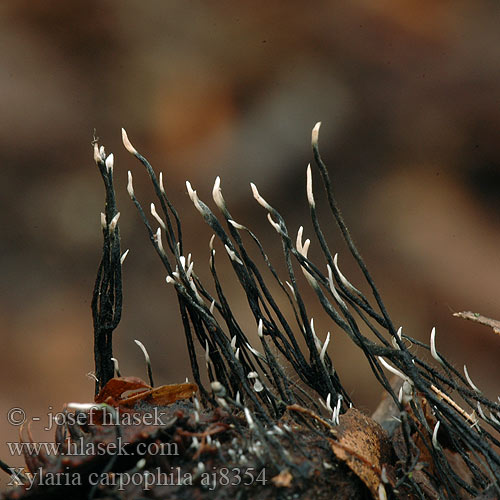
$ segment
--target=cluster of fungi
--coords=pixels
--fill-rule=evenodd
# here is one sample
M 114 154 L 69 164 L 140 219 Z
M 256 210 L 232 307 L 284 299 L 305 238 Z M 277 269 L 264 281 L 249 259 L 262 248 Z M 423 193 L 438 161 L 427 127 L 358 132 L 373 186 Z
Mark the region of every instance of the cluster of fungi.
M 293 239 L 281 214 L 251 185 L 254 198 L 264 210 L 281 243 L 287 278 L 280 276 L 254 232 L 234 220 L 223 197 L 219 177 L 214 183 L 213 198 L 219 217 L 186 182 L 189 197 L 214 234 L 209 245 L 209 268 L 213 283 L 206 287 L 196 273 L 191 255 L 184 249 L 180 217 L 164 189 L 162 172 L 158 177 L 147 159 L 136 150 L 122 129 L 123 146 L 146 168 L 158 202 L 150 204 L 150 218 L 134 193 L 132 173 L 128 172 L 128 191 L 166 272 L 166 282 L 175 288 L 194 380 L 155 388 L 149 363 L 149 383 L 135 377 L 122 377 L 112 351 L 113 332 L 120 321 L 122 302 L 122 267 L 126 254 L 121 253 L 117 206 L 113 180 L 114 157 L 94 142 L 94 158 L 105 184 L 106 207 L 101 219 L 104 241 L 92 302 L 95 342 L 96 392 L 93 404 L 69 404 L 66 410 L 85 416 L 82 420 L 57 426 L 58 454 L 26 453 L 27 474 L 17 473 L 18 486 L 4 494 L 4 498 L 252 498 L 416 498 L 420 499 L 495 498 L 500 494 L 500 404 L 485 397 L 465 370 L 463 375 L 436 348 L 434 328 L 428 346 L 395 328 L 374 282 L 349 233 L 334 196 L 330 178 L 318 148 L 319 122 L 312 131 L 313 162 L 325 191 L 329 210 L 366 282 L 357 288 L 343 275 L 323 233 L 316 207 L 311 166 L 307 167 L 306 198 L 323 263 L 308 259 L 309 239 L 303 242 L 303 227 Z M 330 333 L 322 340 L 317 334 L 300 287 L 309 286 L 338 332 L 344 332 L 362 352 L 385 396 L 371 418 L 356 409 L 328 352 Z M 216 266 L 216 245 L 224 253 L 245 296 L 255 324 L 241 324 L 232 311 Z M 86 446 L 124 441 L 126 454 L 65 453 L 77 439 Z M 77 472 L 83 480 L 77 485 L 43 485 L 43 475 Z M 175 445 L 176 453 L 140 453 L 143 445 L 160 447 L 166 444 Z M 145 417 L 161 410 L 162 422 L 151 424 Z M 41 474 L 32 485 L 26 476 L 40 470 Z M 259 345 L 251 345 L 249 333 L 257 332 Z M 105 415 L 112 415 L 116 425 L 104 426 Z M 91 484 L 92 473 L 101 478 L 100 484 Z M 292 314 L 283 313 L 282 302 L 286 301 Z M 136 484 L 123 478 L 142 477 Z M 367 286 L 371 299 L 359 290 Z M 417 355 L 415 347 L 430 357 Z M 260 260 L 258 264 L 249 246 Z

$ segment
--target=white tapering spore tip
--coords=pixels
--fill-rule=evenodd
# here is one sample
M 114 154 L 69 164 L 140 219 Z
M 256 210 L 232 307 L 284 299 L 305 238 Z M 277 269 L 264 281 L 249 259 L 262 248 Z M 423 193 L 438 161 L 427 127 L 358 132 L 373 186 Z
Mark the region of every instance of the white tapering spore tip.
M 122 266 L 126 258 L 129 253 L 129 249 L 127 249 L 122 255 L 120 259 L 120 263 Z
M 103 160 L 102 159 L 100 155 L 98 143 L 94 143 L 94 160 L 96 164 Z
M 162 229 L 166 231 L 166 226 L 164 222 L 159 215 L 156 210 L 154 203 L 151 203 L 150 208 L 151 213 L 160 225 Z
M 432 444 L 435 449 L 439 449 L 440 447 L 440 446 L 437 439 L 438 432 L 440 425 L 441 422 L 438 420 L 434 428 L 432 438 Z
M 218 175 L 215 180 L 213 189 L 212 193 L 213 199 L 216 204 L 220 210 L 224 210 L 225 208 L 225 202 L 223 198 L 222 193 L 220 186 L 220 178 Z
M 276 231 L 277 232 L 280 234 L 282 233 L 280 224 L 274 221 L 270 213 L 268 213 L 267 216 L 267 218 L 269 222 Z
M 250 428 L 252 429 L 255 425 L 249 409 L 246 407 L 244 407 L 244 411 L 245 417 L 247 421 Z
M 159 174 L 159 182 L 160 190 L 165 196 L 165 192 L 163 184 L 163 174 L 161 171 Z
M 393 367 L 388 363 L 380 356 L 376 356 L 381 364 L 392 373 L 397 376 L 401 378 L 403 381 L 407 381 L 411 384 L 412 384 L 408 377 L 402 373 L 402 372 L 397 369 Z
M 325 363 L 324 358 L 325 360 L 326 351 L 330 341 L 330 332 L 328 332 L 327 335 L 326 339 L 321 350 L 320 355 L 320 360 L 324 365 Z
M 315 208 L 315 203 L 314 199 L 312 183 L 312 175 L 310 163 L 307 168 L 307 172 L 306 176 L 307 180 L 306 185 L 306 190 L 307 194 L 308 202 L 311 208 Z
M 231 260 L 241 265 L 243 265 L 243 263 L 241 260 L 232 249 L 231 250 L 227 244 L 224 244 L 225 248 Z
M 89 411 L 89 410 L 102 408 L 103 404 L 89 403 L 81 403 L 71 402 L 66 405 L 68 409 L 78 410 L 83 411 Z
M 296 247 L 298 251 L 298 252 L 302 254 L 302 249 L 303 247 L 302 242 L 303 230 L 303 226 L 300 226 L 297 233 L 296 243 Z
M 436 348 L 436 339 L 435 341 L 436 334 L 436 330 L 434 326 L 431 331 L 430 338 L 430 348 L 432 357 L 441 364 L 444 364 L 442 360 L 438 354 Z
M 254 183 L 250 183 L 253 195 L 255 199 L 261 206 L 267 210 L 271 210 L 271 207 L 264 198 L 260 195 L 256 186 Z
M 110 223 L 109 225 L 109 229 L 110 233 L 114 232 L 117 226 L 119 218 L 120 218 L 120 212 L 118 212 L 113 218 Z
M 241 230 L 245 230 L 246 228 L 246 227 L 234 221 L 235 220 L 228 219 L 228 223 L 229 223 L 236 229 Z
M 312 131 L 311 141 L 312 145 L 312 146 L 316 148 L 318 145 L 319 130 L 321 126 L 321 122 L 317 122 Z
M 262 338 L 263 336 L 263 323 L 262 319 L 259 319 L 258 328 L 258 336 Z
M 163 254 L 165 254 L 165 251 L 162 242 L 161 233 L 161 229 L 159 226 L 154 237 L 158 247 L 159 251 Z
M 378 487 L 378 500 L 387 500 L 387 494 L 386 489 L 383 483 L 381 482 Z
M 128 152 L 134 155 L 138 155 L 136 150 L 132 145 L 124 128 L 122 128 L 122 141 L 125 148 L 126 148 Z
M 464 373 L 468 383 L 474 390 L 480 393 L 481 392 L 479 388 L 472 382 L 472 380 L 469 375 L 466 365 L 464 363 Z
M 113 357 L 111 357 L 111 361 L 113 362 L 114 366 L 114 370 L 117 375 L 118 375 L 120 371 L 119 368 L 119 363 L 117 359 Z
M 106 159 L 105 162 L 106 168 L 108 172 L 108 173 L 113 171 L 114 161 L 114 156 L 112 152 Z
M 128 193 L 131 198 L 134 198 L 133 180 L 132 175 L 130 169 L 128 172 L 128 180 L 127 189 Z
M 361 296 L 362 295 L 360 291 L 350 283 L 340 270 L 338 264 L 338 253 L 336 253 L 333 260 L 335 268 L 339 276 L 340 281 L 350 290 L 355 293 Z
M 215 239 L 215 235 L 214 233 L 210 239 L 209 244 L 209 248 L 211 252 L 214 250 L 213 244 Z
M 328 278 L 329 286 L 335 299 L 339 304 L 343 308 L 347 309 L 347 305 L 346 304 L 340 296 L 336 289 L 334 285 L 333 278 L 333 274 L 330 266 L 327 263 Z
M 141 349 L 143 353 L 147 364 L 150 364 L 150 358 L 147 350 L 142 342 L 136 339 L 134 341 L 139 347 Z
M 397 334 L 397 336 L 401 342 L 402 340 L 402 326 L 398 328 Z M 396 340 L 397 339 L 393 337 L 391 340 L 392 344 L 394 348 L 399 349 L 399 346 Z
M 189 181 L 186 181 L 186 186 L 188 193 L 188 194 L 196 209 L 203 215 L 204 213 L 203 207 L 201 205 L 196 190 L 193 190 L 193 189 Z
M 106 218 L 105 214 L 101 212 L 100 215 L 100 221 L 102 229 L 105 229 L 107 227 Z

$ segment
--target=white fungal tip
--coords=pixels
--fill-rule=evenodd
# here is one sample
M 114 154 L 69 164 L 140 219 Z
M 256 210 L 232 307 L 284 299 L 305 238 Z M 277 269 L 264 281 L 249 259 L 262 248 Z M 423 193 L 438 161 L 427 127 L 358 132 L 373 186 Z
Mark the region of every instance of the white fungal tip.
M 127 249 L 122 255 L 120 259 L 120 263 L 122 266 L 129 252 L 129 249 Z
M 253 388 L 255 392 L 261 392 L 264 388 L 264 387 L 260 380 L 256 378 Z
M 438 420 L 434 428 L 432 438 L 432 444 L 434 448 L 439 449 L 440 447 L 439 442 L 438 444 L 437 436 L 440 425 L 440 421 Z
M 235 228 L 239 230 L 245 230 L 246 228 L 246 227 L 234 221 L 235 220 L 228 219 L 228 222 Z
M 214 311 L 215 304 L 215 300 L 212 300 L 212 302 L 210 306 L 210 310 L 209 308 L 211 314 L 213 315 Z
M 432 357 L 441 364 L 443 364 L 443 362 L 439 355 L 437 353 L 435 336 L 436 338 L 436 330 L 434 326 L 431 331 L 430 340 L 430 348 Z
M 210 239 L 209 243 L 209 247 L 210 251 L 213 251 L 214 250 L 213 245 L 215 238 L 216 235 L 214 233 Z
M 175 279 L 168 275 L 166 277 L 166 282 L 169 284 L 174 284 L 176 283 Z
M 328 332 L 327 335 L 326 339 L 321 350 L 320 355 L 320 360 L 324 365 L 325 363 L 324 359 L 325 357 L 327 348 L 330 341 L 330 332 Z
M 186 187 L 190 198 L 193 203 L 197 209 L 202 215 L 204 212 L 199 200 L 196 190 L 193 190 L 191 185 L 189 181 L 186 181 Z
M 355 293 L 361 296 L 362 296 L 361 292 L 348 281 L 347 279 L 341 272 L 338 265 L 338 253 L 336 253 L 333 260 L 335 268 L 341 282 L 345 286 L 350 290 Z
M 315 203 L 314 199 L 312 183 L 312 175 L 310 163 L 307 168 L 307 177 L 306 190 L 307 194 L 308 202 L 311 208 L 315 208 Z
M 260 195 L 256 186 L 252 181 L 250 184 L 251 188 L 254 198 L 258 200 L 259 197 L 260 199 Z
M 333 410 L 331 406 L 331 394 L 330 392 L 327 396 L 326 403 L 326 408 L 331 412 L 333 412 Z
M 71 402 L 66 405 L 68 409 L 71 409 L 83 411 L 88 411 L 97 408 L 101 408 L 101 404 L 91 403 L 81 403 Z
M 217 393 L 222 392 L 224 388 L 222 384 L 218 381 L 215 381 L 211 383 L 211 387 L 214 392 Z
M 162 254 L 166 254 L 165 253 L 162 242 L 161 233 L 161 229 L 159 226 L 155 234 L 155 240 L 157 244 L 158 248 Z
M 258 335 L 261 339 L 263 336 L 263 323 L 262 319 L 259 319 L 258 328 Z
M 164 222 L 157 212 L 155 207 L 154 203 L 151 203 L 150 208 L 151 213 L 153 216 L 164 230 L 166 231 L 166 226 Z
M 105 214 L 101 212 L 100 215 L 100 221 L 102 229 L 105 229 L 107 227 L 106 218 Z
M 118 212 L 113 218 L 110 223 L 109 226 L 109 231 L 110 233 L 114 232 L 118 223 L 118 221 L 120 217 L 120 212 Z
M 130 197 L 132 198 L 134 197 L 133 180 L 132 175 L 130 169 L 128 172 L 128 179 L 127 190 Z
M 402 326 L 400 326 L 396 334 L 399 340 L 402 341 Z M 399 346 L 396 340 L 397 339 L 393 337 L 391 340 L 392 344 L 393 344 L 394 348 L 399 349 Z
M 216 204 L 220 210 L 224 210 L 225 208 L 225 204 L 220 186 L 220 178 L 218 175 L 215 180 L 213 189 L 212 193 L 213 199 Z
M 403 381 L 407 381 L 411 384 L 407 376 L 397 369 L 393 367 L 388 363 L 380 356 L 376 356 L 382 365 L 392 373 L 396 375 L 402 379 Z
M 128 136 L 124 128 L 122 128 L 122 141 L 124 146 L 130 154 L 137 155 L 137 151 L 136 150 L 132 145 L 128 138 Z
M 321 124 L 321 122 L 317 122 L 312 131 L 311 142 L 313 147 L 317 147 L 318 143 L 319 131 Z
M 227 244 L 224 244 L 225 248 L 231 260 L 241 265 L 243 265 L 243 263 L 236 254 L 233 250 L 231 250 Z
M 136 339 L 134 341 L 139 347 L 142 351 L 144 355 L 147 364 L 151 363 L 150 362 L 150 358 L 147 350 L 142 342 Z
M 329 286 L 331 291 L 334 296 L 334 297 L 341 307 L 347 309 L 347 306 L 337 291 L 334 285 L 333 279 L 333 275 L 332 270 L 329 264 L 327 264 L 328 278 Z
M 260 195 L 256 186 L 254 183 L 250 183 L 253 195 L 256 200 L 261 206 L 267 210 L 271 210 L 271 207 L 261 195 Z
M 165 195 L 165 192 L 163 184 L 163 174 L 161 171 L 159 174 L 159 184 L 161 192 Z
M 269 222 L 278 233 L 281 234 L 281 229 L 280 224 L 274 221 L 270 213 L 268 213 L 267 216 L 267 218 Z
M 117 359 L 113 357 L 112 356 L 111 361 L 112 361 L 114 365 L 114 369 L 115 373 L 119 373 L 119 363 Z
M 99 147 L 97 143 L 94 143 L 94 160 L 96 164 L 102 161 L 102 159 L 99 151 Z
M 253 428 L 254 426 L 255 425 L 249 409 L 246 407 L 244 407 L 244 409 L 245 417 L 247 421 L 250 428 Z
M 464 373 L 468 383 L 474 390 L 480 393 L 481 392 L 479 388 L 473 383 L 469 375 L 466 365 L 464 363 Z
M 112 172 L 114 164 L 114 156 L 112 152 L 106 159 L 105 161 L 106 169 L 108 172 Z
M 302 254 L 302 242 L 303 226 L 300 226 L 297 233 L 296 243 L 296 247 L 300 254 L 301 252 Z
M 378 500 L 387 500 L 387 493 L 384 484 L 381 482 L 378 487 Z

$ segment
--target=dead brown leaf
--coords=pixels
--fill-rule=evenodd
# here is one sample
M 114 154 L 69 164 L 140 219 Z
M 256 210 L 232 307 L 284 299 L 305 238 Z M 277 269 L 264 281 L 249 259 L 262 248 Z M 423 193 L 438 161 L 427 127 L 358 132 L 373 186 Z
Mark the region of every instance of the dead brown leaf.
M 116 377 L 109 380 L 107 384 L 103 387 L 95 399 L 95 403 L 106 403 L 112 406 L 119 407 L 133 408 L 137 402 L 141 401 L 158 406 L 165 406 L 173 403 L 178 400 L 185 399 L 192 397 L 198 389 L 198 385 L 191 383 L 187 383 L 168 385 L 164 385 L 157 388 L 153 388 L 145 382 L 138 378 L 134 377 Z M 130 396 L 124 396 L 125 393 L 137 389 L 145 389 Z
M 391 448 L 387 434 L 380 425 L 354 408 L 350 408 L 345 414 L 340 417 L 337 429 L 337 440 L 329 439 L 333 451 L 337 458 L 345 462 L 348 466 L 363 482 L 370 490 L 374 498 L 378 498 L 378 490 L 380 485 L 383 468 L 385 469 L 388 480 L 392 483 Z
M 275 486 L 279 488 L 287 488 L 291 487 L 291 483 L 293 478 L 292 474 L 286 469 L 285 469 L 271 479 Z

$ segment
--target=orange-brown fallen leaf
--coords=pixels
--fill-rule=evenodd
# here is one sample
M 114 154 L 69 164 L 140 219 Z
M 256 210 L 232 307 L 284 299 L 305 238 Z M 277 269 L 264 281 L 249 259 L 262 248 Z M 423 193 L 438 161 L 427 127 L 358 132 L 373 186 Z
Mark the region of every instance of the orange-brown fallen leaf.
M 158 406 L 165 406 L 173 403 L 178 400 L 185 399 L 192 397 L 198 389 L 197 385 L 193 383 L 185 383 L 169 385 L 165 385 L 155 388 L 152 387 L 142 380 L 136 377 L 117 377 L 110 379 L 95 398 L 95 403 L 106 403 L 115 407 L 123 407 L 130 408 L 134 407 L 137 402 L 141 401 Z M 126 392 L 141 389 L 141 391 L 129 396 L 123 396 Z

